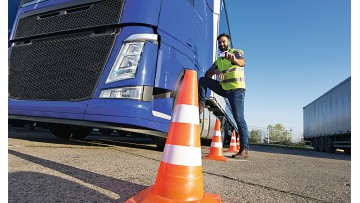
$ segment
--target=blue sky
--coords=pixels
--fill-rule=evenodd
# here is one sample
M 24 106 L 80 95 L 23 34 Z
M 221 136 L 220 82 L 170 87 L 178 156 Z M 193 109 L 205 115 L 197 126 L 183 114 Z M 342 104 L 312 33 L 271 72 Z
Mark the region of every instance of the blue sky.
M 351 25 L 350 0 L 236 0 L 226 0 L 232 36 L 233 47 L 244 50 L 246 62 L 245 76 L 247 89 L 245 101 L 245 117 L 249 126 L 264 127 L 270 124 L 282 123 L 287 129 L 291 128 L 295 131 L 303 131 L 303 112 L 302 108 L 351 75 L 350 57 L 351 45 Z

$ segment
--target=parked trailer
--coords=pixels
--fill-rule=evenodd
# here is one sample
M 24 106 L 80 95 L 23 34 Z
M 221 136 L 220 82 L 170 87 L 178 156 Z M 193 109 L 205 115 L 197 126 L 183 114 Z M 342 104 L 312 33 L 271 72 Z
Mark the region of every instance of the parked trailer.
M 351 76 L 321 96 L 303 108 L 304 140 L 311 141 L 314 150 L 319 151 L 334 152 L 338 148 L 343 149 L 349 155 L 351 151 Z
M 8 105 L 9 119 L 34 121 L 38 123 L 46 123 L 49 129 L 55 136 L 66 139 L 83 139 L 95 128 L 106 134 L 114 130 L 152 135 L 159 149 L 163 148 L 171 120 L 175 101 L 186 69 L 196 70 L 200 79 L 216 58 L 218 49 L 216 39 L 220 33 L 230 33 L 224 0 L 189 0 L 185 1 L 137 0 L 22 0 L 10 37 L 9 60 L 9 96 Z M 209 95 L 215 95 L 209 91 L 207 104 L 211 105 L 211 109 L 205 109 L 201 116 L 201 138 L 211 140 L 216 117 L 220 117 L 226 130 L 237 129 L 226 99 Z

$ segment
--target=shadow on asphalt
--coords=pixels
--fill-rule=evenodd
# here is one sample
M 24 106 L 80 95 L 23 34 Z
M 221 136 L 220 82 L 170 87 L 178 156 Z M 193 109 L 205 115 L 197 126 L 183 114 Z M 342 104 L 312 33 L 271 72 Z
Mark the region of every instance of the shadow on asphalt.
M 22 172 L 10 173 L 8 177 L 9 194 L 8 198 L 9 202 L 123 202 L 147 187 L 147 186 L 140 185 L 91 172 L 55 162 L 36 157 L 11 150 L 8 150 L 8 153 L 31 162 L 51 169 L 80 180 L 84 182 L 112 192 L 118 194 L 121 198 L 115 200 L 101 193 L 83 185 L 64 179 L 54 176 L 33 172 Z
M 63 144 L 77 146 L 86 146 L 107 147 L 122 146 L 120 147 L 138 148 L 152 150 L 157 150 L 153 140 L 151 138 L 141 137 L 121 136 L 119 135 L 103 136 L 100 134 L 93 131 L 91 134 L 82 140 L 71 140 L 62 139 L 58 138 L 53 135 L 46 129 L 37 128 L 33 129 L 19 128 L 9 127 L 8 133 L 8 137 L 11 138 L 20 139 L 29 141 L 45 143 L 54 144 Z
M 333 153 L 317 152 L 312 150 L 304 149 L 288 148 L 271 146 L 251 145 L 250 146 L 250 153 L 251 151 L 262 152 L 280 154 L 292 155 L 309 157 L 318 158 L 332 159 L 341 160 L 346 160 L 351 161 L 351 156 L 343 153 Z
M 145 138 L 122 136 L 115 134 L 108 136 L 103 136 L 97 132 L 93 131 L 91 135 L 82 140 L 66 140 L 60 139 L 54 136 L 46 129 L 37 128 L 33 129 L 19 128 L 13 127 L 9 127 L 8 137 L 11 138 L 21 139 L 30 141 L 46 143 L 57 144 L 62 144 L 78 146 L 86 146 L 107 147 L 122 146 L 120 147 L 137 148 L 151 150 L 157 150 L 153 140 L 150 138 Z M 304 149 L 285 148 L 281 147 L 270 146 L 254 145 L 250 145 L 250 152 L 254 151 L 270 153 L 283 154 L 310 157 L 331 159 L 342 160 L 346 160 L 351 161 L 351 156 L 341 153 L 333 153 L 317 152 L 312 150 Z M 209 146 L 207 142 L 204 142 L 203 145 Z M 227 144 L 225 147 L 226 148 L 230 147 Z

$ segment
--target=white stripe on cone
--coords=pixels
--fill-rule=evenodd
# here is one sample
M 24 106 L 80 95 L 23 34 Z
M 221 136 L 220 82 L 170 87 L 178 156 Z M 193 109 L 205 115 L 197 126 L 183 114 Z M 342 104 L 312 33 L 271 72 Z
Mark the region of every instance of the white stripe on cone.
M 211 147 L 222 148 L 223 148 L 222 142 L 212 142 L 211 145 Z
M 214 134 L 214 136 L 220 137 L 221 136 L 221 132 L 219 131 L 215 131 Z
M 196 106 L 184 104 L 178 104 L 180 105 L 176 105 L 172 122 L 184 123 L 193 124 L 199 125 L 199 108 Z
M 176 165 L 187 166 L 202 166 L 201 152 L 201 148 L 200 147 L 196 147 L 184 146 L 176 145 L 166 144 L 163 152 L 162 161 L 168 163 Z

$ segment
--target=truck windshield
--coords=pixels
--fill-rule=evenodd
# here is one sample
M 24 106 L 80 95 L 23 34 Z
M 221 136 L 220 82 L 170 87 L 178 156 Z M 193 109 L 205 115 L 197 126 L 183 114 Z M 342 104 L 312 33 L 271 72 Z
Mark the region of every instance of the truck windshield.
M 11 1 L 9 0 L 8 3 L 8 37 L 10 37 L 11 30 L 17 13 L 20 2 L 20 0 L 11 0 Z

